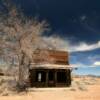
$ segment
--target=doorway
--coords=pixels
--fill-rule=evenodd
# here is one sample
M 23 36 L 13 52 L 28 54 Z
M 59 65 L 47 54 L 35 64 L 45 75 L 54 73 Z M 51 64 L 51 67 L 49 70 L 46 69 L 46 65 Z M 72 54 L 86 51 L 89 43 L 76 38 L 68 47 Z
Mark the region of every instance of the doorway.
M 58 71 L 57 74 L 57 83 L 66 83 L 67 81 L 66 80 L 67 78 L 66 71 Z
M 55 86 L 55 76 L 54 78 L 55 74 L 54 70 L 50 70 L 48 73 L 48 86 L 52 87 Z

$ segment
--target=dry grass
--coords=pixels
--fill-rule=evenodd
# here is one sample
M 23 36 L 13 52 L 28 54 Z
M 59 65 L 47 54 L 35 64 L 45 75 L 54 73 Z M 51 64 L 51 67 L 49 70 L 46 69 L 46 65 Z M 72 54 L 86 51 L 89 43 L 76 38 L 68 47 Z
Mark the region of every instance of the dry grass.
M 100 94 L 99 96 L 100 90 L 100 78 L 89 77 L 85 77 L 84 79 L 84 77 L 74 78 L 72 82 L 72 86 L 67 88 L 40 88 L 36 89 L 38 88 L 29 89 L 28 92 L 17 93 L 15 87 L 16 83 L 12 77 L 2 76 L 0 78 L 0 100 L 34 100 L 32 99 L 37 100 L 45 100 L 47 98 L 49 100 L 100 100 Z
M 15 94 L 16 90 L 16 83 L 17 83 L 15 79 L 13 77 L 9 76 L 10 77 L 6 76 L 0 76 L 0 95 L 7 96 L 8 95 Z

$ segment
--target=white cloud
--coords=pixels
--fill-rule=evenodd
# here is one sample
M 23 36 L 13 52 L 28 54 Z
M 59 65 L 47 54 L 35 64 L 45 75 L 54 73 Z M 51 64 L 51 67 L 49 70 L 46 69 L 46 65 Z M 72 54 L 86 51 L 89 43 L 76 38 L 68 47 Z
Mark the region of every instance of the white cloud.
M 52 36 L 50 37 L 44 37 L 44 39 L 46 42 L 47 43 L 53 45 L 55 47 L 57 48 L 55 49 L 62 50 L 72 52 L 78 52 L 89 51 L 94 50 L 100 48 L 100 41 L 97 41 L 97 43 L 91 44 L 89 44 L 85 42 L 80 42 L 79 44 L 75 45 L 71 44 L 71 40 L 67 40 L 69 39 L 65 40 L 57 36 Z
M 97 61 L 92 64 L 95 66 L 100 66 L 100 61 Z
M 83 68 L 87 67 L 87 65 L 80 63 L 74 63 L 76 64 L 71 64 L 70 63 L 71 67 L 76 68 L 82 67 L 80 68 L 84 67 Z
M 100 66 L 100 62 L 98 61 L 97 61 L 92 64 L 85 64 L 78 62 L 80 63 L 70 64 L 71 67 L 76 68 L 84 68 L 91 67 L 89 68 L 98 67 Z
M 44 40 L 46 44 L 50 45 L 52 47 L 57 48 L 55 49 L 60 50 L 67 51 L 69 46 L 69 45 L 68 41 L 64 40 L 61 38 L 57 36 L 53 36 L 49 37 L 43 37 Z
M 91 67 L 92 68 L 93 67 L 97 67 L 95 65 L 91 64 L 85 64 L 78 62 L 80 63 L 70 64 L 73 68 L 84 68 Z
M 70 50 L 71 52 L 84 51 L 89 51 L 94 50 L 100 48 L 100 41 L 96 42 L 98 43 L 90 44 L 88 44 L 84 42 L 80 43 L 79 45 L 71 46 L 70 45 Z

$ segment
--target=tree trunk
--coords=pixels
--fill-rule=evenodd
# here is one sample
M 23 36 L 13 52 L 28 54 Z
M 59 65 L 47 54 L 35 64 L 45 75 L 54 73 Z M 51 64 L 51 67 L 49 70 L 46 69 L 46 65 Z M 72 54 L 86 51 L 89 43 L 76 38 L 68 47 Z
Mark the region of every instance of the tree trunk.
M 24 74 L 23 76 L 24 72 L 23 74 L 24 68 L 24 63 L 25 55 L 22 51 L 21 57 L 20 55 L 19 68 L 19 84 L 23 84 L 24 80 Z
M 19 85 L 24 86 L 28 86 L 28 82 L 29 74 L 29 67 L 31 62 L 25 54 L 25 53 L 22 52 L 19 65 Z

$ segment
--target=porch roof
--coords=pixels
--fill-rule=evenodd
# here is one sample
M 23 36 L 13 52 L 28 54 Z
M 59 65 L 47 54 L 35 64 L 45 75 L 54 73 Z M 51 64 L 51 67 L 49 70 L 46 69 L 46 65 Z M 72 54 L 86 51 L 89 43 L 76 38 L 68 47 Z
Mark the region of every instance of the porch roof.
M 71 69 L 73 68 L 69 65 L 65 65 L 53 64 L 36 64 L 32 63 L 30 67 L 30 69 L 40 69 L 38 68 L 47 69 Z

